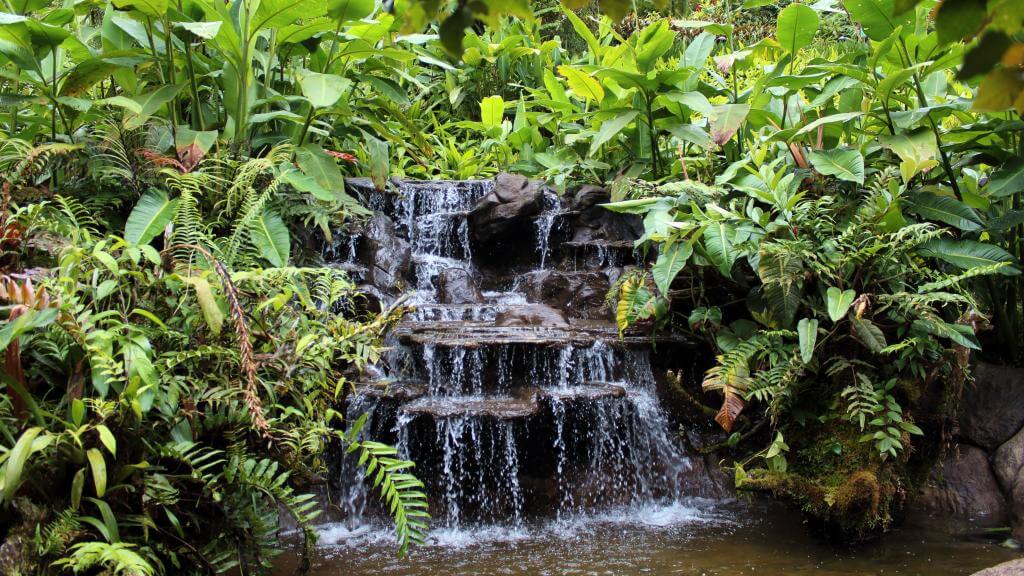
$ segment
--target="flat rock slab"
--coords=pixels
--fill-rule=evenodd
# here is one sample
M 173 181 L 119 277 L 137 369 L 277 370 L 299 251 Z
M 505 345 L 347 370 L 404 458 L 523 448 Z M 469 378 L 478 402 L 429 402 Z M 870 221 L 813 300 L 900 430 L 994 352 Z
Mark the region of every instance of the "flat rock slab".
M 593 401 L 624 398 L 627 394 L 625 388 L 616 384 L 600 382 L 590 382 L 583 385 L 565 388 L 543 389 L 537 391 L 538 398 L 542 400 L 549 400 L 562 402 Z
M 1024 559 L 1019 559 L 1002 563 L 996 566 L 985 569 L 975 573 L 971 576 L 1024 576 Z
M 417 399 L 425 395 L 427 391 L 427 384 L 420 382 L 389 380 L 379 380 L 381 381 L 357 383 L 354 384 L 357 393 L 373 398 L 390 399 L 404 401 Z
M 497 314 L 494 323 L 495 327 L 522 327 L 545 328 L 569 328 L 570 324 L 562 312 L 544 304 L 529 304 L 520 306 L 512 307 L 507 310 Z
M 574 240 L 565 242 L 564 243 L 565 246 L 575 248 L 603 248 L 611 250 L 624 250 L 632 252 L 635 248 L 635 242 L 627 240 L 600 240 L 580 241 Z
M 620 338 L 616 327 L 610 323 L 574 320 L 568 328 L 517 326 L 499 327 L 490 322 L 465 321 L 461 322 L 403 322 L 393 331 L 402 344 L 430 344 L 441 347 L 462 348 L 477 348 L 487 346 L 522 344 L 542 346 L 577 345 L 590 345 L 598 341 L 626 345 L 649 345 L 653 342 L 665 342 L 685 343 L 685 339 L 677 335 L 637 336 L 627 335 Z
M 517 398 L 469 396 L 467 397 L 438 397 L 424 398 L 410 403 L 402 407 L 401 411 L 405 414 L 411 416 L 418 416 L 423 415 L 438 419 L 464 417 L 487 417 L 501 420 L 527 418 L 539 412 L 539 405 L 534 397 L 525 397 Z

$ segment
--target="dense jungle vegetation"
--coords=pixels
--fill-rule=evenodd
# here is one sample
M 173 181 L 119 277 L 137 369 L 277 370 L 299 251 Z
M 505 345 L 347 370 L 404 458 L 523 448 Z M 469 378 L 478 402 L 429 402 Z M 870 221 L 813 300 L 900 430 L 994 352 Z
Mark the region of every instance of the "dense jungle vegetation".
M 656 3 L 558 3 L 335 0 L 4 0 L 0 13 L 0 245 L 3 369 L 0 408 L 0 573 L 261 573 L 279 551 L 282 516 L 299 526 L 307 555 L 313 545 L 314 496 L 328 448 L 354 451 L 394 517 L 399 551 L 423 539 L 429 515 L 420 483 L 390 447 L 356 439 L 360 424 L 334 411 L 350 388 L 348 375 L 375 359 L 402 309 L 370 310 L 344 272 L 319 265 L 315 238 L 341 233 L 368 212 L 344 191 L 344 176 L 366 175 L 382 188 L 389 177 L 479 179 L 506 170 L 549 181 L 560 189 L 581 181 L 611 185 L 615 202 L 608 209 L 642 216 L 646 233 L 639 243 L 654 264 L 621 280 L 610 297 L 622 330 L 682 329 L 707 342 L 718 358 L 703 383 L 736 464 L 736 484 L 793 498 L 831 529 L 853 539 L 886 528 L 942 444 L 972 356 L 1018 365 L 1024 352 L 1020 270 L 1024 180 L 1024 5 L 1017 0 L 759 0 Z

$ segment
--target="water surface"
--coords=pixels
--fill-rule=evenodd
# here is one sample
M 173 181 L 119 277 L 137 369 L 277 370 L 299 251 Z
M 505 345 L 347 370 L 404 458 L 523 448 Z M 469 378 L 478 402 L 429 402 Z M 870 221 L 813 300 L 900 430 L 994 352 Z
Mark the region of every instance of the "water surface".
M 574 519 L 520 527 L 486 527 L 434 530 L 427 545 L 415 548 L 405 560 L 396 557 L 393 542 L 386 532 L 366 527 L 350 529 L 341 524 L 326 525 L 321 528 L 321 557 L 315 561 L 312 576 L 521 574 L 560 575 L 679 574 L 689 576 L 781 576 L 812 574 L 819 576 L 887 575 L 900 576 L 942 576 L 969 575 L 980 569 L 1019 557 L 1020 553 L 1002 548 L 980 528 L 951 520 L 914 516 L 880 541 L 852 548 L 835 547 L 816 540 L 802 524 L 799 516 L 775 503 L 725 504 L 704 500 L 694 500 L 683 503 L 607 512 Z M 281 574 L 290 573 L 291 559 L 283 562 Z

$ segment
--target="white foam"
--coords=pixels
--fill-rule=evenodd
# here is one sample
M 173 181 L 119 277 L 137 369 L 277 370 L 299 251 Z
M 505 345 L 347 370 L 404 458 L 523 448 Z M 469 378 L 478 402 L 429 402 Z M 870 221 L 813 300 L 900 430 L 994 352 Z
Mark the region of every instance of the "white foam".
M 578 514 L 536 525 L 523 524 L 513 525 L 467 525 L 455 527 L 439 527 L 429 531 L 425 547 L 459 550 L 475 546 L 532 541 L 573 541 L 610 526 L 646 531 L 656 531 L 714 524 L 723 525 L 734 524 L 736 521 L 714 509 L 723 503 L 707 499 L 691 498 L 659 504 L 650 503 L 636 506 L 616 507 L 597 512 Z M 377 525 L 364 525 L 353 528 L 343 523 L 332 523 L 319 526 L 320 545 L 327 547 L 357 547 L 373 544 L 393 545 L 394 537 L 388 528 Z

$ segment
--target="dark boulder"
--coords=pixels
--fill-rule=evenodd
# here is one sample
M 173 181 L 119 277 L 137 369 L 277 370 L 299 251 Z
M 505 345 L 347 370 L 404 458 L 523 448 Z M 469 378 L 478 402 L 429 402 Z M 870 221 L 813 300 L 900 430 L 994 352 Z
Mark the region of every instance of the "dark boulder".
M 990 467 L 987 454 L 979 448 L 969 445 L 960 445 L 953 448 L 933 470 L 927 486 L 924 490 L 919 501 L 922 506 L 931 511 L 974 519 L 982 519 L 991 523 L 1004 522 L 1009 516 L 1009 509 L 999 485 Z
M 494 324 L 500 327 L 568 327 L 569 323 L 563 313 L 549 306 L 542 304 L 530 304 L 524 306 L 520 306 L 499 313 L 496 317 Z
M 610 194 L 606 188 L 595 185 L 587 184 L 581 186 L 573 192 L 568 201 L 570 209 L 574 211 L 584 211 L 599 204 L 610 202 Z
M 988 450 L 993 450 L 1007 441 L 1024 425 L 1024 369 L 981 363 L 974 368 L 974 385 L 965 390 L 959 416 L 960 436 L 972 443 Z
M 996 450 L 993 460 L 995 475 L 1009 499 L 1014 518 L 1014 536 L 1019 539 L 1024 540 L 1024 428 Z
M 571 224 L 574 231 L 571 242 L 584 243 L 596 241 L 631 242 L 643 235 L 643 224 L 640 216 L 614 213 L 600 205 L 611 201 L 607 189 L 592 185 L 584 185 L 570 193 L 567 203 L 574 215 Z
M 479 200 L 467 216 L 474 241 L 484 245 L 510 241 L 518 244 L 524 240 L 533 242 L 533 234 L 523 235 L 524 230 L 532 230 L 528 221 L 542 211 L 544 200 L 544 190 L 540 183 L 521 176 L 502 173 L 496 177 L 494 190 Z
M 408 273 L 411 257 L 411 251 L 409 243 L 396 234 L 395 225 L 388 217 L 382 214 L 375 214 L 365 225 L 363 231 L 363 240 L 360 244 L 358 255 L 360 260 L 367 268 L 366 282 L 386 294 L 394 294 L 402 290 L 404 282 L 403 277 Z
M 443 304 L 475 304 L 483 301 L 483 296 L 472 274 L 467 270 L 460 268 L 448 268 L 441 271 L 436 278 L 436 285 L 439 302 Z

